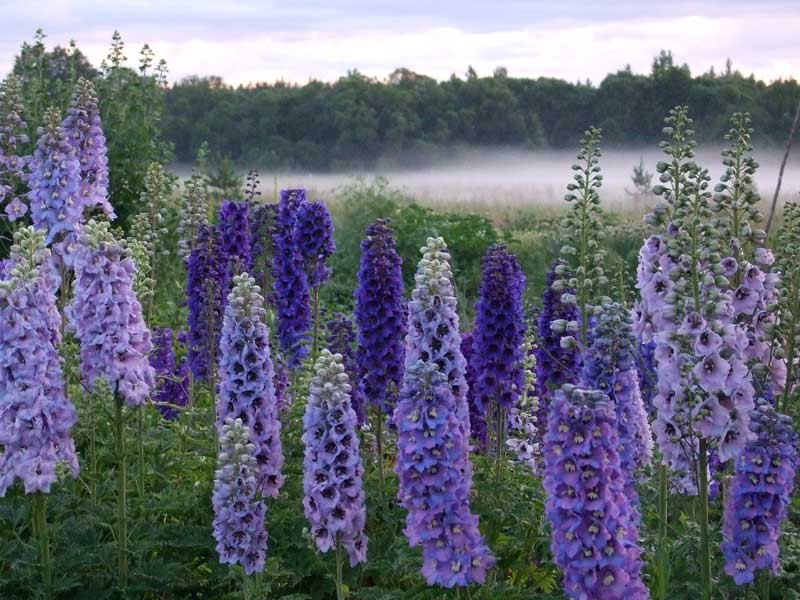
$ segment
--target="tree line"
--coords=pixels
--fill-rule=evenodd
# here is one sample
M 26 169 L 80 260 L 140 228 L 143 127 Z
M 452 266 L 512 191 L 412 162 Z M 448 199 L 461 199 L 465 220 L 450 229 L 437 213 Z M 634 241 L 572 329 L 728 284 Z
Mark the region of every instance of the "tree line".
M 502 66 L 490 76 L 478 76 L 471 67 L 464 76 L 441 81 L 401 68 L 382 81 L 353 71 L 332 83 L 313 81 L 298 86 L 282 82 L 232 87 L 218 77 L 188 77 L 165 90 L 164 137 L 174 144 L 176 160 L 191 161 L 201 143 L 207 140 L 213 151 L 242 164 L 273 168 L 326 169 L 391 166 L 414 167 L 447 157 L 465 146 L 507 147 L 523 149 L 574 147 L 589 124 L 603 128 L 605 145 L 654 145 L 660 137 L 662 117 L 672 105 L 688 105 L 694 117 L 698 142 L 720 142 L 728 127 L 728 117 L 735 111 L 750 111 L 758 142 L 774 146 L 785 142 L 800 95 L 796 80 L 783 80 L 767 83 L 734 70 L 729 61 L 724 72 L 709 71 L 694 77 L 687 65 L 676 64 L 671 53 L 664 51 L 654 59 L 650 74 L 635 74 L 629 67 L 607 76 L 600 84 L 574 83 L 552 78 L 512 78 Z

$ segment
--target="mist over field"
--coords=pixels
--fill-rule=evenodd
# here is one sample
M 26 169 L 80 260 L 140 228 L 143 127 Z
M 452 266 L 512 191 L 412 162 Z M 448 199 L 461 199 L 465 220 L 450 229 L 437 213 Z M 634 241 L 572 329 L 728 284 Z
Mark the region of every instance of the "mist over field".
M 571 165 L 575 160 L 575 151 L 549 150 L 531 151 L 474 149 L 460 152 L 452 161 L 443 161 L 423 169 L 379 168 L 367 171 L 347 170 L 326 173 L 298 171 L 284 172 L 258 168 L 264 195 L 270 194 L 273 188 L 306 187 L 322 197 L 331 197 L 339 187 L 356 177 L 368 179 L 380 176 L 415 199 L 427 202 L 491 205 L 552 204 L 563 201 L 566 185 L 572 177 Z M 643 158 L 647 171 L 655 174 L 656 163 L 664 157 L 659 148 L 604 149 L 600 164 L 604 179 L 601 195 L 604 205 L 616 208 L 635 208 L 636 201 L 629 192 L 635 191 L 631 179 L 633 168 Z M 764 203 L 772 200 L 783 152 L 777 149 L 759 151 L 756 147 L 755 155 L 761 165 L 754 180 Z M 781 194 L 782 201 L 797 195 L 800 185 L 800 153 L 792 153 L 789 158 L 784 175 Z M 701 166 L 709 169 L 713 185 L 717 182 L 723 170 L 719 148 L 708 147 L 698 150 L 696 159 Z M 173 170 L 184 176 L 189 173 L 189 165 L 174 165 Z M 653 185 L 659 183 L 654 175 Z

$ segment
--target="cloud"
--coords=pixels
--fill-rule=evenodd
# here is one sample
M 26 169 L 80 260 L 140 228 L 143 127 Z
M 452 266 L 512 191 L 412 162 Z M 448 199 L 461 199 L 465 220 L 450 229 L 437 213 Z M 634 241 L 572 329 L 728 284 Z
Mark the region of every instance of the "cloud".
M 120 29 L 129 47 L 128 57 L 134 60 L 141 44 L 148 42 L 159 57 L 167 59 L 173 81 L 192 74 L 219 75 L 232 84 L 282 79 L 300 83 L 312 78 L 332 81 L 354 67 L 366 75 L 383 78 L 400 65 L 439 78 L 463 74 L 470 64 L 481 74 L 489 74 L 496 66 L 505 66 L 512 76 L 545 76 L 599 82 L 605 75 L 629 64 L 635 72 L 648 72 L 653 57 L 662 49 L 671 49 L 677 61 L 689 63 L 694 72 L 723 68 L 726 58 L 731 58 L 735 68 L 768 80 L 800 76 L 800 7 L 790 2 L 637 2 L 585 2 L 515 1 L 496 3 L 444 0 L 440 2 L 368 0 L 284 2 L 177 0 L 168 2 L 55 0 L 46 2 L 15 3 L 0 39 L 0 73 L 9 70 L 20 43 L 41 25 L 48 34 L 50 45 L 65 44 L 73 37 L 96 65 L 104 58 L 113 29 Z

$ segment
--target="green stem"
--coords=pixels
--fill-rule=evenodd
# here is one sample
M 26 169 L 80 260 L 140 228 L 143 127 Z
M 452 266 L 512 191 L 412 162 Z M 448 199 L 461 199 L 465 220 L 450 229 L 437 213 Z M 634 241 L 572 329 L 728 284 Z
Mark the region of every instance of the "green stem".
M 502 474 L 504 451 L 505 417 L 505 411 L 498 402 L 496 413 L 497 417 L 496 430 L 496 440 L 497 444 L 496 453 L 496 466 L 495 473 L 496 481 L 500 482 L 502 478 Z
M 139 495 L 143 497 L 145 488 L 145 471 L 144 448 L 144 430 L 143 421 L 144 405 L 137 407 L 137 417 L 138 469 L 138 475 Z
M 312 289 L 313 311 L 313 334 L 312 357 L 312 362 L 315 363 L 319 353 L 319 329 L 320 331 L 319 322 L 319 286 L 317 286 Z
M 45 598 L 52 598 L 52 576 L 50 559 L 49 538 L 48 528 L 46 518 L 46 503 L 47 499 L 46 495 L 41 492 L 37 492 L 33 497 L 33 502 L 32 521 L 34 534 L 37 538 L 39 546 L 40 565 Z
M 97 479 L 98 475 L 96 442 L 97 434 L 96 406 L 97 394 L 93 389 L 89 395 L 90 443 L 90 457 L 91 479 L 90 490 L 92 505 L 96 507 L 97 501 Z
M 668 520 L 668 484 L 667 469 L 666 465 L 660 464 L 658 472 L 658 518 L 659 516 L 658 529 L 657 549 L 656 553 L 658 578 L 657 597 L 661 600 L 666 600 L 668 576 L 667 530 Z
M 248 577 L 243 568 L 242 570 L 242 588 L 243 592 L 244 600 L 250 600 L 251 595 L 250 590 L 248 583 Z
M 377 456 L 377 460 L 379 483 L 379 490 L 381 495 L 383 495 L 385 476 L 384 472 L 383 437 L 383 415 L 379 408 L 374 411 L 374 417 L 376 433 Z
M 701 537 L 701 550 L 699 558 L 701 562 L 702 590 L 702 596 L 703 600 L 710 600 L 711 596 L 711 577 L 710 554 L 709 525 L 708 482 L 708 455 L 707 440 L 701 439 L 699 443 L 699 471 L 698 475 L 699 483 L 698 489 L 699 495 L 700 514 L 699 514 Z
M 336 551 L 336 588 L 337 600 L 344 600 L 345 596 L 343 586 L 343 579 L 342 575 L 343 569 L 343 561 L 341 544 L 337 544 Z
M 127 535 L 127 463 L 123 412 L 124 404 L 123 398 L 116 392 L 114 396 L 115 411 L 114 420 L 116 441 L 116 449 L 118 461 L 118 498 L 117 529 L 119 560 L 119 571 L 118 576 L 119 586 L 124 592 L 127 588 L 128 570 Z

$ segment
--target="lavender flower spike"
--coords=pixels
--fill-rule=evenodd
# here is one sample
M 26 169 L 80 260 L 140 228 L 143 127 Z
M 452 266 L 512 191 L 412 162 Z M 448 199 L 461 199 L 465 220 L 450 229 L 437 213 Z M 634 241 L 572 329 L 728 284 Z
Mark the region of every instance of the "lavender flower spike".
M 80 167 L 80 177 L 79 192 L 82 207 L 99 207 L 109 220 L 116 217 L 108 198 L 108 164 L 106 140 L 102 128 L 97 94 L 91 81 L 81 78 L 77 82 L 70 106 L 62 125 L 66 138 L 78 160 Z
M 111 235 L 108 223 L 91 220 L 83 228 L 78 249 L 75 258 L 72 302 L 66 311 L 69 323 L 80 344 L 80 370 L 84 385 L 91 390 L 98 378 L 105 378 L 113 392 L 121 395 L 129 406 L 139 406 L 145 402 L 154 386 L 154 371 L 147 360 L 152 348 L 150 334 L 143 320 L 141 306 L 133 290 L 135 266 L 128 250 Z
M 152 338 L 154 349 L 150 356 L 150 364 L 155 369 L 156 385 L 152 398 L 154 403 L 165 419 L 175 419 L 179 414 L 177 407 L 185 406 L 188 402 L 189 381 L 188 376 L 188 367 L 185 356 L 179 363 L 176 359 L 173 344 L 173 333 L 171 328 L 158 328 L 152 329 Z M 186 339 L 181 334 L 186 332 L 180 332 L 177 340 Z
M 280 422 L 277 415 L 277 405 L 274 386 L 274 371 L 270 354 L 269 333 L 264 321 L 265 317 L 264 301 L 259 288 L 247 273 L 234 276 L 232 288 L 225 311 L 220 346 L 220 380 L 217 401 L 217 416 L 220 429 L 228 417 L 239 419 L 250 429 L 250 440 L 255 445 L 256 475 L 260 492 L 266 496 L 277 497 L 284 480 L 281 471 L 284 461 L 280 437 Z
M 246 425 L 239 419 L 227 418 L 221 426 L 220 447 L 212 500 L 214 511 L 213 525 L 217 551 L 223 564 L 240 564 L 248 575 L 263 571 L 267 548 L 267 534 L 265 526 L 266 505 L 258 498 L 257 467 L 254 455 L 255 447 L 249 440 L 251 433 Z
M 22 84 L 20 78 L 11 73 L 0 86 L 0 205 L 5 204 L 4 212 L 9 221 L 13 222 L 23 217 L 28 211 L 28 207 L 24 201 L 24 195 L 18 196 L 15 190 L 27 179 L 24 170 L 29 157 L 20 156 L 20 146 L 28 143 L 27 124 L 23 119 Z
M 736 459 L 733 477 L 728 487 L 724 511 L 722 552 L 725 558 L 725 571 L 739 585 L 752 583 L 758 569 L 769 569 L 773 574 L 777 573 L 779 565 L 778 539 L 782 522 L 786 517 L 791 498 L 798 463 L 797 434 L 793 431 L 791 418 L 776 412 L 767 400 L 759 399 L 756 408 L 751 414 L 750 427 L 756 436 Z
M 303 487 L 305 495 L 303 504 L 316 547 L 324 553 L 340 545 L 347 551 L 351 566 L 366 561 L 367 538 L 364 532 L 366 513 L 362 482 L 363 468 L 359 452 L 356 415 L 350 403 L 351 387 L 340 355 L 324 349 L 317 360 L 303 422 L 303 441 L 305 449 Z
M 73 477 L 77 477 L 79 466 L 70 432 L 77 419 L 75 408 L 66 396 L 60 357 L 56 347 L 60 342 L 59 328 L 61 320 L 56 307 L 56 280 L 48 274 L 50 253 L 44 246 L 44 234 L 29 227 L 16 231 L 8 269 L 0 284 L 0 449 L 0 498 L 4 496 L 17 477 L 22 481 L 27 494 L 38 492 L 49 493 L 51 485 L 57 480 L 56 468 L 59 463 L 66 463 Z
M 219 210 L 219 228 L 222 252 L 225 264 L 223 289 L 223 297 L 226 298 L 234 277 L 247 269 L 250 261 L 249 214 L 250 210 L 247 202 L 223 201 Z
M 328 349 L 334 354 L 341 354 L 344 367 L 352 386 L 351 395 L 351 404 L 356 414 L 359 426 L 363 425 L 367 419 L 366 409 L 363 391 L 359 383 L 357 369 L 354 344 L 356 337 L 354 323 L 348 316 L 342 313 L 335 313 L 331 319 L 327 321 L 326 326 L 327 333 L 326 340 Z

